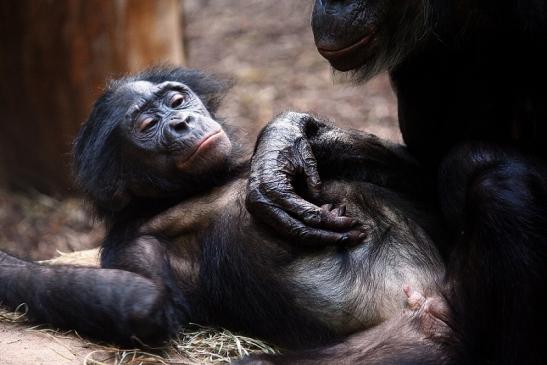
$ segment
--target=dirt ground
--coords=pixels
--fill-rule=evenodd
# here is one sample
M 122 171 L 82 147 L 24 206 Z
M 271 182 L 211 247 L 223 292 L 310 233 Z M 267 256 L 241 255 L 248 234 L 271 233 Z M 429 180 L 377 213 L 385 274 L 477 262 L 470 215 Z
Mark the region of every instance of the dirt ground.
M 21 365 L 25 364 L 40 365 L 63 365 L 82 364 L 86 356 L 94 350 L 99 350 L 99 348 L 81 341 L 72 336 L 53 335 L 47 332 L 36 330 L 30 330 L 26 327 L 16 324 L 10 324 L 0 323 L 0 363 L 4 365 Z
M 185 0 L 186 36 L 189 66 L 202 69 L 232 79 L 235 84 L 219 113 L 232 124 L 242 128 L 245 141 L 252 146 L 258 130 L 277 113 L 287 110 L 308 111 L 332 120 L 341 126 L 363 129 L 385 138 L 401 141 L 396 124 L 396 103 L 386 75 L 382 75 L 364 85 L 354 85 L 346 76 L 334 74 L 326 62 L 316 53 L 309 25 L 311 0 Z M 95 222 L 84 204 L 78 199 L 59 200 L 36 193 L 17 193 L 0 190 L 0 248 L 32 260 L 46 259 L 55 256 L 57 251 L 68 252 L 97 246 L 104 234 L 100 222 Z M 0 364 L 63 364 L 82 363 L 85 355 L 94 348 L 70 336 L 66 339 L 37 332 L 30 332 L 18 325 L 0 324 Z

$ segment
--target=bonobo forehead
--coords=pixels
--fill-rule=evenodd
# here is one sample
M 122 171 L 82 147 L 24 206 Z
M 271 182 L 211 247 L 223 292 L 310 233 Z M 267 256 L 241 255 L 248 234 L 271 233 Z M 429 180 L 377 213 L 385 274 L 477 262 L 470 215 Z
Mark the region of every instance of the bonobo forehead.
M 120 91 L 132 92 L 140 94 L 148 95 L 154 92 L 158 87 L 159 86 L 148 81 L 138 80 L 140 81 L 133 81 L 126 84 L 122 87 Z
M 126 99 L 129 101 L 133 101 L 139 98 L 144 99 L 148 99 L 150 98 L 163 89 L 170 88 L 182 88 L 183 84 L 178 83 L 174 82 L 166 82 L 158 84 L 153 83 L 148 81 L 140 80 L 127 82 L 116 90 L 116 96 L 119 98 Z
M 158 91 L 158 85 L 147 81 L 137 80 L 139 81 L 133 81 L 127 82 L 121 85 L 115 89 L 112 100 L 113 104 L 121 108 L 126 110 L 132 106 L 137 102 L 141 102 L 146 100 L 150 98 L 154 93 Z
M 114 97 L 115 103 L 127 111 L 128 115 L 139 110 L 150 102 L 154 102 L 163 94 L 171 90 L 175 90 L 193 96 L 189 99 L 198 99 L 191 89 L 179 82 L 173 81 L 167 81 L 160 83 L 155 83 L 143 80 L 137 80 L 133 81 L 129 81 L 120 86 L 115 90 Z

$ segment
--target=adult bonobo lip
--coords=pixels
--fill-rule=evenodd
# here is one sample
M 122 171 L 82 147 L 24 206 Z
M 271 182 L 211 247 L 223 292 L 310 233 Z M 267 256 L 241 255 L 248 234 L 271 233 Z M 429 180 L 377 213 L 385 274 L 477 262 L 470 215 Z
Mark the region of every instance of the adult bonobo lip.
M 320 43 L 316 41 L 316 45 L 319 53 L 330 62 L 333 67 L 341 71 L 348 71 L 358 67 L 362 64 L 362 57 L 366 49 L 374 35 L 373 31 L 356 42 L 346 47 L 335 49 L 330 49 L 326 46 L 322 47 Z
M 359 68 L 374 54 L 372 47 L 376 32 L 378 20 L 377 8 L 371 7 L 368 1 L 350 1 L 316 0 L 312 17 L 312 27 L 316 46 L 320 54 L 329 61 L 334 68 L 341 71 L 347 71 Z

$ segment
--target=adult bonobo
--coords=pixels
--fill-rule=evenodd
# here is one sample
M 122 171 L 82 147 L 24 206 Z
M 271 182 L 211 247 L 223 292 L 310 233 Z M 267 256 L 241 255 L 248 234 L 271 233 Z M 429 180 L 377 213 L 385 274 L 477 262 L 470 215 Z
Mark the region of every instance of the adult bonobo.
M 323 188 L 315 194 L 314 203 L 322 205 L 322 217 L 337 229 L 353 229 L 344 244 L 324 247 L 286 240 L 252 218 L 244 206 L 250 161 L 239 154 L 237 141 L 224 122 L 215 117 L 215 108 L 224 92 L 222 83 L 199 72 L 177 68 L 158 68 L 112 82 L 96 103 L 75 144 L 75 172 L 81 187 L 107 221 L 108 232 L 101 251 L 101 268 L 41 265 L 20 260 L 0 252 L 0 303 L 14 308 L 25 301 L 30 318 L 103 339 L 128 344 L 157 343 L 167 338 L 189 322 L 223 326 L 265 338 L 288 349 L 316 346 L 374 326 L 367 335 L 381 346 L 367 349 L 364 359 L 392 359 L 391 350 L 404 344 L 409 350 L 395 353 L 398 358 L 409 358 L 409 352 L 421 349 L 421 359 L 437 365 L 447 354 L 445 343 L 454 337 L 445 322 L 451 313 L 441 298 L 437 284 L 445 269 L 433 241 L 442 239 L 434 210 L 427 200 L 427 188 L 417 163 L 400 148 L 367 134 L 339 129 L 305 114 L 287 113 L 278 118 L 296 129 L 302 120 L 307 120 L 312 151 L 322 158 L 318 169 L 324 176 Z M 368 226 L 366 237 L 355 223 Z
M 398 99 L 400 127 L 409 152 L 428 167 L 432 177 L 436 176 L 439 204 L 452 234 L 445 288 L 455 315 L 455 323 L 460 345 L 455 363 L 535 364 L 547 360 L 547 304 L 545 288 L 547 281 L 547 147 L 547 9 L 543 0 L 458 1 L 440 0 L 315 0 L 312 23 L 317 49 L 337 70 L 353 72 L 358 79 L 367 79 L 379 71 L 388 70 Z M 320 179 L 315 168 L 316 160 L 307 143 L 306 121 L 302 121 L 300 128 L 284 129 L 283 124 L 269 126 L 257 148 L 249 187 L 248 206 L 255 216 L 289 236 L 334 243 L 344 237 L 343 233 L 332 232 L 321 219 L 319 207 L 302 200 L 293 190 L 291 183 L 296 178 L 307 181 L 312 191 L 319 185 Z M 287 153 L 294 142 L 302 147 L 295 154 Z M 287 170 L 285 166 L 296 163 L 299 170 Z M 274 136 L 282 133 L 287 137 L 281 142 Z

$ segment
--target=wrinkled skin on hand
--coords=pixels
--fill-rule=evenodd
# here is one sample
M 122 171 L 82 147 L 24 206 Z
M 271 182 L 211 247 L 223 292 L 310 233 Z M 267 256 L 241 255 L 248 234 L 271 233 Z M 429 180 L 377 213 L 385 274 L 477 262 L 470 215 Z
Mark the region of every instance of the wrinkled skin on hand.
M 253 157 L 246 204 L 249 211 L 266 224 L 279 231 L 280 234 L 304 244 L 312 245 L 355 244 L 363 240 L 367 235 L 355 227 L 360 223 L 350 217 L 344 216 L 346 209 L 326 204 L 320 207 L 306 200 L 297 194 L 294 183 L 298 179 L 303 180 L 312 199 L 318 201 L 321 188 L 321 182 L 318 171 L 317 162 L 307 138 L 309 133 L 313 133 L 316 127 L 314 118 L 307 114 L 288 112 L 278 116 L 262 131 Z

